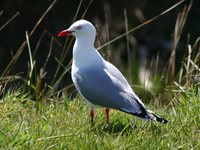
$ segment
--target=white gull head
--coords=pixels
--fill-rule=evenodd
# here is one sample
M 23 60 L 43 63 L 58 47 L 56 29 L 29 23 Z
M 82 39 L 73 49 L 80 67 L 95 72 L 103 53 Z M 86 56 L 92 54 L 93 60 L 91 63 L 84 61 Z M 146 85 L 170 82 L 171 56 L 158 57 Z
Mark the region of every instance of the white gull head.
M 67 30 L 64 30 L 58 34 L 58 36 L 62 36 L 73 35 L 77 38 L 76 39 L 80 40 L 80 41 L 85 43 L 86 47 L 87 46 L 86 44 L 92 45 L 90 44 L 94 45 L 94 43 L 96 35 L 96 30 L 92 23 L 88 22 L 90 21 L 84 20 L 79 20 L 77 21 L 70 26 Z
M 94 45 L 96 34 L 96 30 L 92 23 L 88 22 L 90 21 L 83 20 L 79 20 L 74 23 L 67 29 L 62 31 L 57 35 L 60 36 L 66 36 L 71 35 L 75 36 L 76 40 L 73 49 L 73 60 L 72 69 L 77 67 L 79 68 L 93 66 L 97 66 L 102 65 L 103 58 L 101 56 L 98 52 L 94 47 Z

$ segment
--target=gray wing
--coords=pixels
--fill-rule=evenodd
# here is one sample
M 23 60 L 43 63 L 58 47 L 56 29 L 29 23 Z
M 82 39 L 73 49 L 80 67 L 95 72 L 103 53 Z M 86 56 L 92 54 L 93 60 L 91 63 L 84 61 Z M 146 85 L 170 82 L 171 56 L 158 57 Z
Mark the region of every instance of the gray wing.
M 109 62 L 105 61 L 105 65 L 106 69 L 110 74 L 112 76 L 119 80 L 123 86 L 124 87 L 131 92 L 133 92 L 132 89 L 127 81 L 120 71 L 112 64 Z
M 80 69 L 75 73 L 74 73 L 73 77 L 76 83 L 76 85 L 81 95 L 91 103 L 95 105 L 112 108 L 118 109 L 129 113 L 140 113 L 143 111 L 144 107 L 140 102 L 128 88 L 127 90 L 127 85 L 125 85 L 125 83 L 129 84 L 128 83 L 122 75 L 115 72 L 116 75 L 117 73 L 117 79 L 114 75 L 113 77 L 113 72 L 110 73 L 108 68 L 92 68 L 88 69 Z M 118 80 L 121 79 L 122 81 Z
M 144 104 L 142 102 L 139 98 L 134 92 L 129 84 L 123 75 L 115 66 L 110 63 L 106 61 L 105 63 L 106 65 L 106 69 L 109 73 L 111 78 L 116 78 L 120 85 L 122 85 L 125 89 L 126 92 L 131 93 L 131 94 L 140 104 L 141 105 L 145 108 Z

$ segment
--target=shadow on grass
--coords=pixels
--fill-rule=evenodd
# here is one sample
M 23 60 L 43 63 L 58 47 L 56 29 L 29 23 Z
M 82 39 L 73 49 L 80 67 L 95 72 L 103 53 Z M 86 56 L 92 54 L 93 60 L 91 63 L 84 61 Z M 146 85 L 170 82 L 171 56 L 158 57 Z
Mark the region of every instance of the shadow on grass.
M 132 133 L 137 130 L 137 132 L 142 132 L 144 131 L 149 134 L 154 134 L 158 135 L 163 134 L 164 131 L 162 127 L 162 124 L 157 123 L 153 122 L 146 122 L 142 123 L 136 122 L 131 121 L 127 123 L 128 122 L 123 122 L 118 120 L 109 124 L 93 124 L 91 127 L 91 129 L 95 132 L 107 134 L 112 135 L 110 134 L 114 134 L 119 135 L 117 134 L 125 135 L 129 135 L 127 134 Z
M 118 121 L 114 122 L 113 122 L 109 124 L 104 124 L 92 125 L 93 130 L 97 132 L 102 132 L 108 134 L 123 134 L 123 135 L 127 133 L 130 133 L 131 131 L 136 129 L 137 127 L 135 123 L 125 123 Z

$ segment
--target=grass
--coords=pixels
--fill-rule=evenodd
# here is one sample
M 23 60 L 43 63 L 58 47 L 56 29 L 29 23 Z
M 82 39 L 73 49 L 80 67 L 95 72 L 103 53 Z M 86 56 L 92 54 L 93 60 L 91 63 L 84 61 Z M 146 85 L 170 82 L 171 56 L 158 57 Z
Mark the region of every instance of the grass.
M 111 111 L 111 124 L 106 126 L 106 119 L 103 109 L 96 109 L 95 124 L 91 126 L 90 122 L 88 105 L 84 101 L 79 98 L 73 101 L 69 100 L 65 98 L 61 101 L 47 101 L 40 104 L 40 111 L 36 110 L 35 102 L 31 101 L 28 95 L 19 90 L 14 90 L 10 92 L 1 100 L 0 107 L 0 148 L 5 149 L 200 149 L 200 100 L 200 93 L 199 89 L 192 89 L 188 91 L 183 91 L 174 95 L 172 103 L 167 108 L 160 107 L 156 112 L 169 120 L 169 124 L 165 125 L 150 121 L 148 122 L 140 120 L 128 114 L 114 110 Z M 151 105 L 147 107 L 155 110 Z

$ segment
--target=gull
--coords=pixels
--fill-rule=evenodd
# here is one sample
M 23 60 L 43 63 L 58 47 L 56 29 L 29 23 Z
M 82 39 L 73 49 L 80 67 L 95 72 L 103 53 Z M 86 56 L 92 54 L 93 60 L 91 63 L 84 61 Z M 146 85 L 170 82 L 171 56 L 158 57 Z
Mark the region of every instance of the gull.
M 116 109 L 135 116 L 142 119 L 147 120 L 152 120 L 166 124 L 168 121 L 151 111 L 147 109 L 140 99 L 135 93 L 126 79 L 120 71 L 112 64 L 104 59 L 98 51 L 94 46 L 96 35 L 96 30 L 93 24 L 86 20 L 81 19 L 75 22 L 67 29 L 60 32 L 57 36 L 64 36 L 73 35 L 76 39 L 73 48 L 72 70 L 71 73 L 72 80 L 77 90 L 80 94 L 90 105 L 90 115 L 91 121 L 93 124 L 94 116 L 94 106 L 100 106 L 105 108 L 107 122 L 109 125 L 109 109 Z

